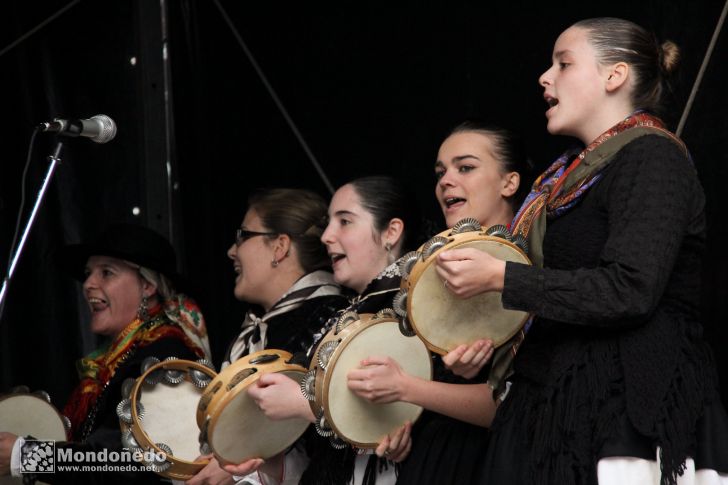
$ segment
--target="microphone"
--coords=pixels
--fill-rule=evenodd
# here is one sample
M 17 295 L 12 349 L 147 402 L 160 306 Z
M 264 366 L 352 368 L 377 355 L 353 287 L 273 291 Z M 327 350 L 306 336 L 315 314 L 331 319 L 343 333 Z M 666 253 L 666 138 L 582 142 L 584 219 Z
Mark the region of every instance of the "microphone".
M 115 137 L 117 130 L 115 122 L 108 116 L 102 114 L 98 114 L 88 119 L 68 120 L 57 118 L 52 121 L 41 123 L 38 128 L 44 132 L 56 133 L 60 135 L 74 137 L 87 137 L 97 143 L 105 143 L 111 140 Z

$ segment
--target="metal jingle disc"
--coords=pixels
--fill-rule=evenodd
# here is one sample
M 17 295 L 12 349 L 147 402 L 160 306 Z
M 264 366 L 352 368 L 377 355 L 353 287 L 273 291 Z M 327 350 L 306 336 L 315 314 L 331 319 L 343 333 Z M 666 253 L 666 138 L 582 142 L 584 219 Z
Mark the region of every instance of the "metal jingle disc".
M 30 389 L 28 386 L 24 385 L 19 385 L 12 388 L 11 387 L 10 393 L 13 394 L 26 394 L 30 393 Z
M 153 386 L 164 380 L 165 370 L 160 368 L 148 373 L 144 379 L 144 383 L 150 386 Z
M 191 381 L 196 387 L 201 388 L 206 388 L 209 383 L 211 382 L 212 378 L 203 372 L 196 369 L 189 369 L 189 373 L 190 375 Z
M 133 453 L 142 450 L 135 438 L 130 428 L 128 428 L 122 432 L 121 440 L 123 447 L 129 449 Z
M 136 383 L 136 379 L 129 377 L 124 380 L 121 387 L 121 393 L 122 397 L 126 398 L 130 398 L 134 387 Z
M 305 375 L 301 381 L 300 387 L 303 395 L 307 400 L 312 402 L 315 401 L 315 391 L 316 369 L 310 369 Z
M 512 237 L 511 233 L 507 226 L 502 224 L 498 224 L 490 227 L 485 231 L 486 236 L 499 237 L 510 241 Z
M 169 469 L 172 463 L 166 459 L 162 459 L 159 455 L 154 449 L 150 448 L 148 451 L 149 456 L 154 457 L 153 461 L 147 461 L 146 463 L 149 468 L 153 471 L 157 473 L 161 473 Z M 163 451 L 167 455 L 165 457 L 172 456 L 172 451 L 170 447 L 164 443 L 155 443 L 155 445 Z
M 142 361 L 141 367 L 141 371 L 142 373 L 146 373 L 151 367 L 159 363 L 160 361 L 161 360 L 156 357 L 152 356 L 149 356 Z
M 400 289 L 393 299 L 393 308 L 397 315 L 403 318 L 407 316 L 407 303 L 408 293 L 406 289 Z
M 121 421 L 129 425 L 133 424 L 133 418 L 131 410 L 131 398 L 124 398 L 117 406 L 116 411 L 117 415 Z M 144 415 L 144 408 L 141 402 L 137 401 L 136 405 L 136 409 L 139 419 L 143 419 Z
M 348 446 L 348 444 L 340 438 L 335 434 L 329 438 L 329 441 L 332 447 L 339 450 L 344 449 Z
M 401 276 L 404 279 L 408 278 L 411 271 L 414 266 L 420 258 L 421 254 L 416 251 L 410 251 L 401 257 L 398 262 L 398 265 Z
M 199 359 L 195 362 L 206 367 L 214 371 L 215 369 L 214 364 L 210 361 L 207 359 L 201 358 L 203 359 Z
M 330 437 L 334 435 L 334 431 L 328 426 L 323 409 L 321 409 L 318 414 L 315 423 L 315 428 L 318 434 L 323 437 Z
M 359 320 L 359 316 L 357 312 L 353 311 L 347 311 L 341 315 L 337 321 L 335 333 L 339 333 L 350 324 L 354 322 Z
M 166 382 L 170 384 L 178 384 L 184 380 L 185 375 L 185 371 L 181 370 L 173 369 L 165 369 L 163 377 Z
M 398 327 L 400 331 L 400 333 L 406 337 L 415 337 L 416 333 L 408 321 L 406 317 L 402 317 L 399 321 Z
M 200 427 L 200 431 L 198 437 L 198 441 L 201 449 L 204 445 L 209 448 L 208 437 L 208 429 L 210 420 L 210 416 L 207 416 Z
M 212 453 L 212 449 L 209 444 L 205 441 L 200 443 L 199 451 L 201 455 L 208 455 Z
M 67 432 L 71 430 L 72 424 L 70 420 L 71 419 L 64 415 L 61 416 L 65 428 Z
M 184 380 L 185 372 L 184 370 L 172 369 L 165 369 L 164 372 L 163 377 L 165 381 L 171 384 L 177 384 Z M 175 357 L 170 356 L 163 361 L 167 362 L 171 361 L 180 360 Z
M 468 232 L 480 231 L 482 228 L 480 222 L 473 218 L 464 218 L 459 221 L 452 227 L 451 232 L 453 234 L 458 234 Z
M 51 398 L 49 394 L 45 391 L 41 390 L 37 390 L 32 393 L 34 395 L 39 397 L 44 400 L 48 403 L 51 404 Z
M 384 308 L 377 312 L 374 316 L 375 319 L 388 318 L 396 318 L 397 314 L 394 309 L 390 308 Z
M 317 354 L 318 365 L 325 371 L 331 356 L 335 350 L 339 343 L 338 341 L 330 341 L 323 344 L 319 350 Z
M 524 237 L 522 233 L 518 233 L 520 234 L 515 235 L 512 239 L 513 244 L 520 248 L 524 253 L 528 254 L 529 246 L 527 239 Z
M 448 239 L 442 236 L 435 236 L 428 241 L 422 248 L 422 255 L 423 259 L 427 259 L 435 252 L 439 249 L 445 246 L 449 241 Z
M 125 398 L 117 404 L 116 413 L 119 419 L 123 422 L 129 424 L 133 423 L 131 412 L 131 398 Z

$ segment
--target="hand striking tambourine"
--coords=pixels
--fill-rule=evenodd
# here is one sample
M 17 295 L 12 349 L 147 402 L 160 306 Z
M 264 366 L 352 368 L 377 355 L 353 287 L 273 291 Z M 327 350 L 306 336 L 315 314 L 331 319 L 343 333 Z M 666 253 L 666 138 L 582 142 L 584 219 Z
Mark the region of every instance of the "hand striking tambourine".
M 316 428 L 319 434 L 330 439 L 332 446 L 343 449 L 349 443 L 360 448 L 376 448 L 381 439 L 407 422 L 413 422 L 421 415 L 422 407 L 407 402 L 395 402 L 383 404 L 373 403 L 354 394 L 347 386 L 347 374 L 350 370 L 359 368 L 362 360 L 372 355 L 392 357 L 399 364 L 403 371 L 413 376 L 428 380 L 432 379 L 432 364 L 429 352 L 420 338 L 404 336 L 399 327 L 400 323 L 392 309 L 386 309 L 374 315 L 346 312 L 339 319 L 337 323 L 323 338 L 316 348 L 308 373 L 302 383 L 302 391 L 307 398 L 316 417 Z
M 206 444 L 218 460 L 224 464 L 237 464 L 252 458 L 260 458 L 267 459 L 285 450 L 301 436 L 309 425 L 308 420 L 295 418 L 278 420 L 269 419 L 259 408 L 253 398 L 249 396 L 248 389 L 257 382 L 261 375 L 273 372 L 282 373 L 299 383 L 307 371 L 304 367 L 290 363 L 292 356 L 288 351 L 270 349 L 255 352 L 236 361 L 221 371 L 208 387 L 199 400 L 196 416 L 200 432 L 200 442 Z
M 527 242 L 521 234 L 513 238 L 506 226 L 498 225 L 483 231 L 477 220 L 470 218 L 459 221 L 452 229 L 436 235 L 417 250 L 406 254 L 400 260 L 400 271 L 402 275 L 401 288 L 393 303 L 395 311 L 403 318 L 403 330 L 407 335 L 412 330 L 423 340 L 429 349 L 443 356 L 461 344 L 469 344 L 479 339 L 491 339 L 495 347 L 504 344 L 522 328 L 529 316 L 527 312 L 504 309 L 501 300 L 501 292 L 487 292 L 465 299 L 456 298 L 446 287 L 436 271 L 435 264 L 438 254 L 451 249 L 474 248 L 483 251 L 500 260 L 531 264 L 527 254 Z
M 12 393 L 0 396 L 0 431 L 12 433 L 23 437 L 30 436 L 34 439 L 43 440 L 67 441 L 70 428 L 70 422 L 67 417 L 61 415 L 51 403 L 49 395 L 43 391 L 31 392 L 23 386 Z M 0 479 L 0 484 L 22 484 L 22 479 L 3 475 Z
M 202 360 L 196 362 L 169 358 L 161 362 L 152 356 L 142 362 L 142 375 L 136 379 L 129 378 L 122 384 L 122 393 L 125 397 L 117 407 L 122 433 L 122 444 L 133 452 L 141 451 L 148 460 L 143 463 L 160 475 L 177 480 L 186 480 L 194 476 L 207 464 L 207 460 L 194 461 L 202 454 L 206 454 L 206 450 L 200 448 L 198 440 L 199 431 L 196 421 L 197 404 L 204 389 L 216 375 L 210 362 Z

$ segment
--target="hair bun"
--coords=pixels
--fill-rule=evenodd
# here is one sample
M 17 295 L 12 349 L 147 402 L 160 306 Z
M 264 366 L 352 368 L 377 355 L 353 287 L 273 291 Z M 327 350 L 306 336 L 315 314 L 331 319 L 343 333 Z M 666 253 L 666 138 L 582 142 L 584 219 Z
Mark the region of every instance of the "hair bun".
M 679 48 L 674 42 L 667 40 L 662 43 L 659 47 L 659 60 L 661 69 L 666 73 L 670 73 L 674 71 L 679 63 L 680 55 Z

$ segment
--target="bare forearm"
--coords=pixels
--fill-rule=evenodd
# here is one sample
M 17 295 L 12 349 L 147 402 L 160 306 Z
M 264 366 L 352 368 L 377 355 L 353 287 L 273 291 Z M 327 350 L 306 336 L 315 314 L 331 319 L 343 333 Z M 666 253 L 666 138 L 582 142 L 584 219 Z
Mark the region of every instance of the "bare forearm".
M 486 427 L 491 424 L 495 414 L 495 405 L 492 395 L 492 389 L 486 384 L 454 384 L 423 380 L 408 375 L 402 400 L 408 402 L 419 405 L 429 410 L 475 425 Z

